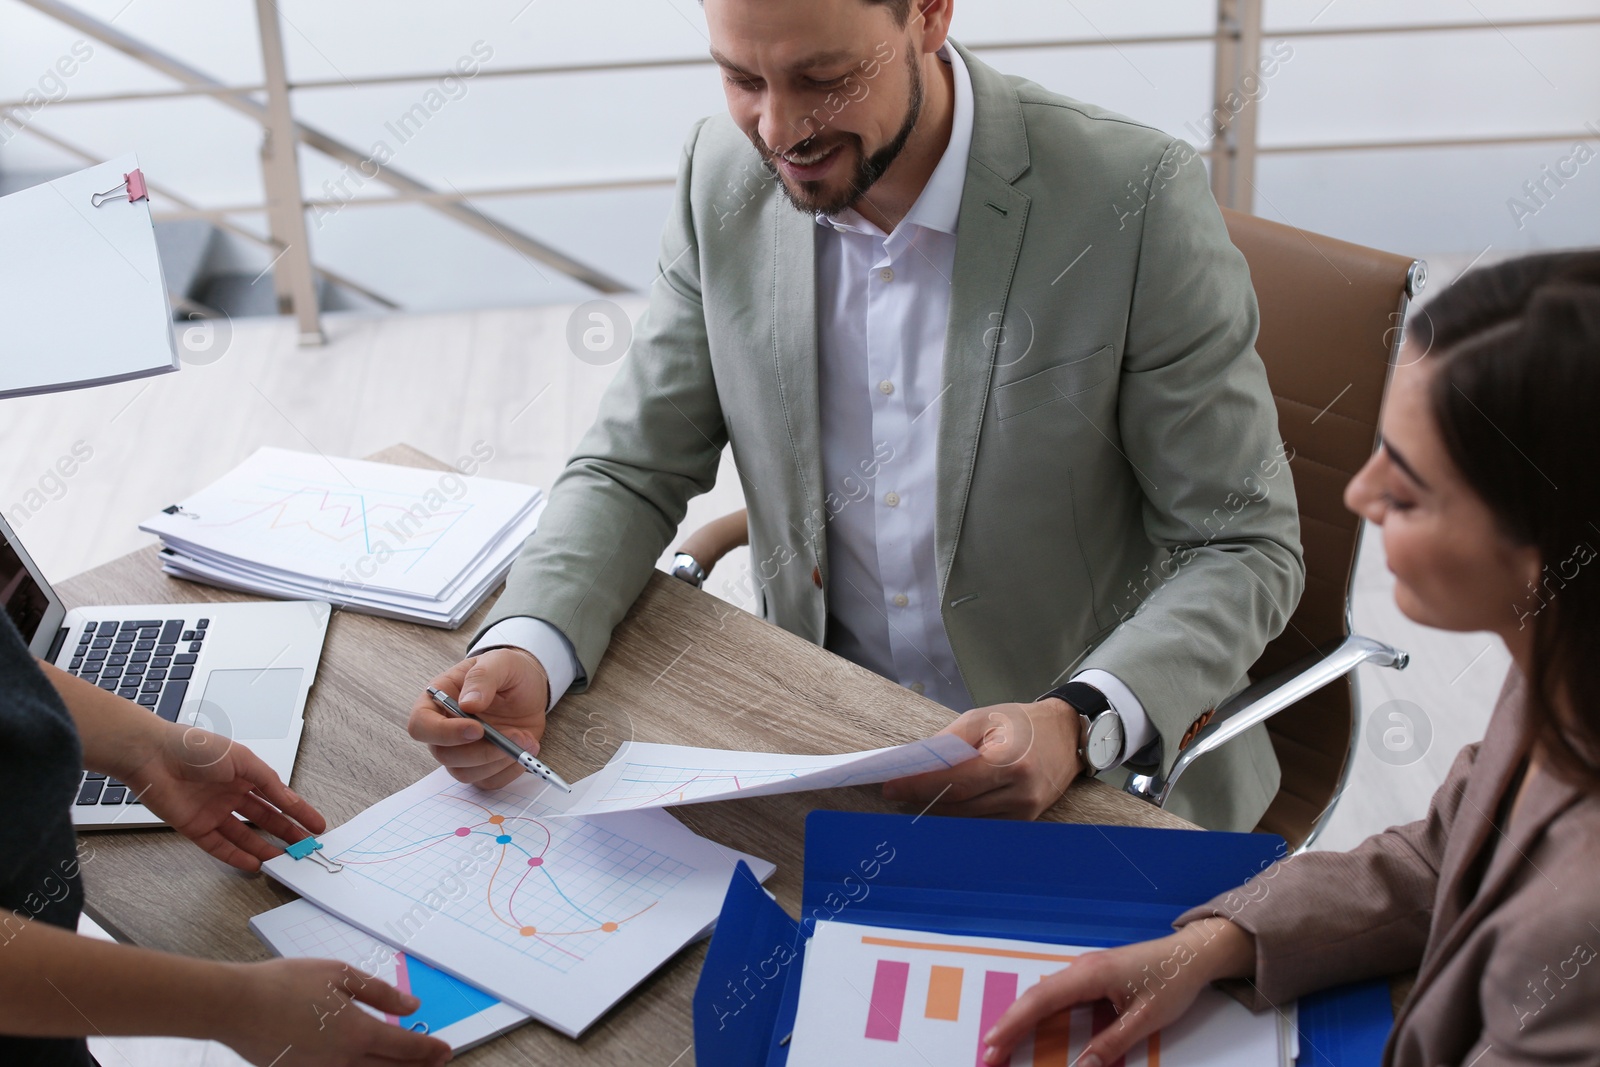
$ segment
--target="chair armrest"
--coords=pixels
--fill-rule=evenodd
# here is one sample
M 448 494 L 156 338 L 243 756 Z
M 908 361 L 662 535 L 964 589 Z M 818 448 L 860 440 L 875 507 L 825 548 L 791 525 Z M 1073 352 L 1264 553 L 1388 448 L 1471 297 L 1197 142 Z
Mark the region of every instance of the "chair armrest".
M 678 551 L 692 556 L 708 576 L 717 562 L 733 549 L 748 544 L 748 524 L 747 509 L 740 509 L 705 524 L 683 541 Z
M 1363 662 L 1404 670 L 1409 661 L 1408 654 L 1384 643 L 1352 634 L 1249 686 L 1216 708 L 1212 717 L 1183 750 L 1166 776 L 1130 774 L 1124 791 L 1163 807 L 1182 775 L 1197 760 L 1316 691 L 1348 674 Z

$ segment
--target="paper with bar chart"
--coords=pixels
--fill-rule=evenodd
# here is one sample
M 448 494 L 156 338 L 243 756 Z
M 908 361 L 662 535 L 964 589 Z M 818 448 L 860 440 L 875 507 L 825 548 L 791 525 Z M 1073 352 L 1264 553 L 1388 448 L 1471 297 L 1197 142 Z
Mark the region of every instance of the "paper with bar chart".
M 626 741 L 603 769 L 575 784 L 574 792 L 564 810 L 569 815 L 589 815 L 877 783 L 900 777 L 951 767 L 976 757 L 977 750 L 954 735 L 938 735 L 902 745 L 862 752 L 817 756 L 725 750 Z
M 361 1004 L 362 1010 L 396 1025 L 425 1032 L 446 1041 L 455 1052 L 462 1052 L 528 1021 L 527 1014 L 377 939 L 304 900 L 298 900 L 251 918 L 250 927 L 275 953 L 283 957 L 333 959 L 350 965 L 366 978 L 374 978 L 420 998 L 418 1010 L 404 1017 L 386 1014 Z
M 870 1063 L 884 1067 L 985 1067 L 981 1038 L 1025 989 L 1095 949 L 1004 939 L 960 936 L 820 921 L 806 949 L 799 1004 L 788 1060 L 789 1067 L 831 1067 L 843 1063 Z M 1223 993 L 1208 988 L 1183 1020 L 1140 1043 L 1113 1067 L 1281 1067 L 1283 1061 L 1278 1014 L 1255 1015 Z M 1053 1016 L 1012 1053 L 1008 1067 L 1071 1067 L 1094 1034 L 1118 1022 L 1108 1002 Z
M 527 1012 L 561 1032 L 574 1037 L 658 966 L 703 933 L 718 913 L 736 862 L 743 858 L 762 881 L 775 869 L 772 864 L 717 845 L 692 833 L 664 811 L 638 812 L 598 819 L 552 819 L 566 797 L 529 776 L 489 793 L 454 781 L 442 768 L 321 836 L 322 848 L 304 861 L 283 855 L 264 864 L 266 872 L 324 909 L 377 937 Z M 320 865 L 323 857 L 339 870 Z

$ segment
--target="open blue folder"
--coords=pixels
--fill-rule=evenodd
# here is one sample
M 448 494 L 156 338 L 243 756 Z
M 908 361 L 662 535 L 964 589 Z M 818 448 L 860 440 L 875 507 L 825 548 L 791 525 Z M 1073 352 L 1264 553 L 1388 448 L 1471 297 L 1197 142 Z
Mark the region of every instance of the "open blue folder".
M 797 1007 L 805 944 L 817 921 L 830 919 L 911 930 L 1107 946 L 1166 935 L 1178 914 L 1246 881 L 1285 853 L 1282 838 L 1268 835 L 815 811 L 807 819 L 801 920 L 790 918 L 742 865 L 731 882 L 694 998 L 696 1061 L 721 1067 L 783 1067 Z M 1301 1067 L 1366 1067 L 1377 1064 L 1393 1019 L 1387 983 L 1379 979 L 1303 998 L 1300 1003 Z

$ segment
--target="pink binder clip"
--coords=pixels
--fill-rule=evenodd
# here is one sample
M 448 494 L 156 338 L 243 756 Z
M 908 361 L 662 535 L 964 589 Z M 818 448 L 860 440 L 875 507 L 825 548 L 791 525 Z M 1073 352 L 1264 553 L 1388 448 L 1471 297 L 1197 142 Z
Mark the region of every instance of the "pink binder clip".
M 137 168 L 124 175 L 124 183 L 110 190 L 92 195 L 91 200 L 93 206 L 97 208 L 110 200 L 125 199 L 131 203 L 142 200 L 148 200 L 148 191 L 146 182 L 141 169 Z

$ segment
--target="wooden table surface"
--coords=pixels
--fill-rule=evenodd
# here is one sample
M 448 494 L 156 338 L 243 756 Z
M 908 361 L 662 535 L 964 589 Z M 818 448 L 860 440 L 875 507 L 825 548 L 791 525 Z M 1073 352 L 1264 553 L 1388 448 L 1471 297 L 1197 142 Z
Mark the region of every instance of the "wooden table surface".
M 565 697 L 550 719 L 541 755 L 573 781 L 600 768 L 625 739 L 720 748 L 819 754 L 883 747 L 929 735 L 950 722 L 949 710 L 701 591 L 658 572 L 620 627 L 589 691 Z M 458 631 L 449 631 L 336 610 L 306 711 L 306 726 L 291 784 L 336 826 L 435 769 L 430 755 L 404 732 L 410 706 L 426 680 L 458 661 L 489 608 L 487 602 Z M 85 832 L 81 844 L 88 911 L 117 937 L 145 946 L 222 960 L 262 960 L 271 955 L 247 928 L 247 919 L 296 897 L 270 878 L 229 869 L 166 829 Z M 534 1022 L 458 1058 L 473 1065 L 569 1063 L 684 1067 L 692 1061 L 691 998 L 705 950 L 702 942 L 683 951 L 617 1005 L 576 1043 Z M 776 862 L 768 887 L 793 915 L 800 907 L 805 813 L 818 808 L 880 812 L 906 810 L 883 802 L 877 786 L 696 805 L 672 809 L 683 824 L 714 841 Z M 58 587 L 69 605 L 236 601 L 253 598 L 164 576 L 152 546 L 79 575 Z M 1051 820 L 1187 828 L 1193 825 L 1097 782 L 1079 781 L 1044 817 Z M 444 465 L 402 444 L 370 458 L 443 470 Z

